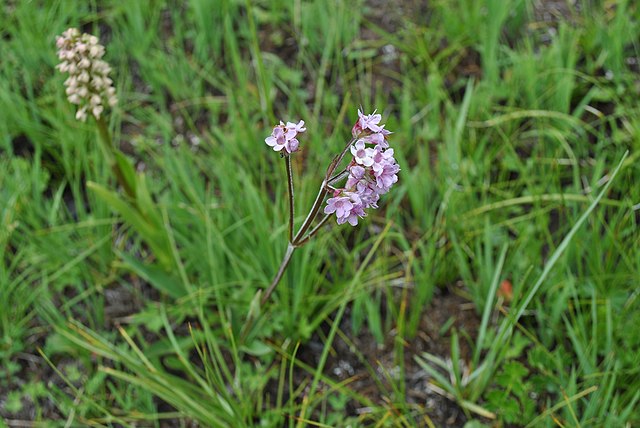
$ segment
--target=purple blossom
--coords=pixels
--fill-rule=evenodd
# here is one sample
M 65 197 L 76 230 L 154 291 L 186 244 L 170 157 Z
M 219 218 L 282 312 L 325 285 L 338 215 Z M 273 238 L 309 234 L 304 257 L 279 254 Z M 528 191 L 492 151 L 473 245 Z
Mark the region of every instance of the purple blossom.
M 284 130 L 282 126 L 275 126 L 271 135 L 265 139 L 265 143 L 271 147 L 272 147 L 274 151 L 280 151 L 285 146 L 286 142 Z
M 365 169 L 358 165 L 353 165 L 349 170 L 349 174 L 346 185 L 346 188 L 354 188 L 360 180 L 364 177 L 365 173 Z
M 398 181 L 398 173 L 400 169 L 394 157 L 394 150 L 389 147 L 387 138 L 392 132 L 385 129 L 385 125 L 380 125 L 381 115 L 374 113 L 366 116 L 358 109 L 358 118 L 351 132 L 357 140 L 349 149 L 353 157 L 347 169 L 348 175 L 344 188 L 335 189 L 334 196 L 328 200 L 325 210 L 326 214 L 336 214 L 338 224 L 349 223 L 354 226 L 358 224 L 358 219 L 366 216 L 366 210 L 372 208 L 378 208 L 378 202 L 381 195 L 387 193 L 392 186 Z
M 382 148 L 386 148 L 390 147 L 383 133 L 379 132 L 381 133 L 376 133 L 372 134 L 362 137 L 362 139 L 369 143 L 374 144 L 381 147 Z
M 325 214 L 330 214 L 335 213 L 338 225 L 347 222 L 353 226 L 357 225 L 360 217 L 366 216 L 365 210 L 365 206 L 358 193 L 354 192 L 342 192 L 341 194 L 346 196 L 339 196 L 328 199 L 327 204 L 324 210 Z
M 306 131 L 306 127 L 303 127 L 305 123 L 303 119 L 296 124 L 292 122 L 287 122 L 286 124 L 286 128 L 295 130 L 296 133 L 301 133 Z M 279 124 L 283 125 L 282 122 Z
M 365 115 L 358 109 L 359 121 L 360 125 L 363 130 L 369 130 L 375 133 L 380 132 L 383 128 L 378 125 L 381 119 L 381 115 L 375 112 L 369 115 Z
M 358 140 L 349 148 L 353 157 L 347 169 L 348 175 L 344 188 L 335 189 L 333 198 L 328 199 L 325 214 L 336 214 L 338 224 L 348 223 L 355 226 L 359 219 L 366 216 L 366 210 L 370 208 L 378 208 L 378 202 L 381 195 L 387 192 L 399 180 L 397 175 L 400 170 L 394 157 L 394 150 L 389 147 L 387 138 L 392 132 L 385 129 L 385 125 L 380 125 L 381 115 L 374 113 L 367 115 L 358 110 L 358 118 L 352 130 L 352 135 Z M 371 144 L 375 147 L 367 147 Z
M 381 146 L 377 146 L 373 149 L 372 158 L 374 162 L 373 167 L 374 171 L 377 165 L 386 162 L 391 161 L 395 162 L 394 157 L 393 159 L 394 151 L 393 149 L 382 150 Z
M 306 131 L 304 124 L 302 120 L 296 124 L 292 122 L 287 122 L 286 125 L 280 120 L 280 124 L 274 127 L 271 135 L 265 139 L 265 143 L 269 146 L 273 148 L 274 151 L 282 151 L 283 149 L 289 154 L 290 154 L 298 150 L 299 146 L 299 142 L 296 137 L 298 133 Z
M 337 221 L 338 224 L 342 224 L 346 222 L 355 227 L 358 223 L 358 219 L 367 216 L 364 210 L 364 206 L 361 204 L 354 204 L 351 210 L 346 217 L 338 218 Z
M 378 188 L 380 193 L 386 193 L 394 183 L 398 181 L 397 174 L 400 170 L 398 166 L 395 162 L 395 160 L 386 160 L 385 162 L 378 164 L 376 169 L 374 169 L 374 174 L 376 181 L 376 185 Z
M 380 195 L 378 191 L 371 182 L 363 180 L 356 185 L 357 193 L 361 201 L 364 208 L 378 208 L 377 204 Z
M 370 148 L 365 148 L 365 140 L 358 140 L 350 149 L 352 154 L 354 158 L 357 163 L 366 166 L 364 167 L 372 166 L 374 162 L 372 157 L 374 153 L 374 150 Z
M 299 145 L 299 141 L 295 138 L 292 138 L 285 143 L 285 149 L 288 153 L 292 153 L 298 150 Z
M 353 205 L 350 198 L 346 196 L 338 196 L 327 200 L 327 205 L 324 210 L 325 214 L 330 214 L 335 213 L 338 219 L 346 217 L 352 209 Z
M 383 127 L 378 125 L 381 119 L 381 115 L 375 112 L 369 115 L 364 115 L 358 108 L 358 114 L 359 118 L 352 129 L 352 135 L 357 138 L 361 133 L 366 132 L 377 133 L 382 131 Z

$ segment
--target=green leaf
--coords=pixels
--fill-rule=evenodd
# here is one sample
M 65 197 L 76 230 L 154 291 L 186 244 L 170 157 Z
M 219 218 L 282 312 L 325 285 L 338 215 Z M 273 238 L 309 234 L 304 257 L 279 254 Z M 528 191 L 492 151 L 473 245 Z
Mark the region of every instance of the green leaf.
M 513 337 L 511 346 L 507 350 L 505 355 L 505 359 L 517 358 L 521 356 L 524 350 L 527 346 L 531 344 L 530 340 L 522 334 L 516 333 Z
M 509 394 L 505 394 L 505 392 L 501 390 L 491 390 L 487 395 L 487 399 L 490 405 L 489 407 L 492 409 L 506 421 L 511 423 L 517 420 L 520 413 L 520 407 L 517 401 Z
M 246 345 L 241 347 L 240 349 L 250 355 L 257 356 L 264 356 L 269 354 L 273 352 L 269 346 L 263 342 L 259 340 L 255 340 L 250 343 Z
M 490 426 L 485 424 L 480 421 L 476 420 L 472 420 L 465 423 L 464 428 L 490 428 Z
M 22 402 L 22 395 L 20 391 L 13 391 L 9 392 L 4 405 L 5 409 L 10 413 L 16 413 L 20 411 L 23 407 Z
M 139 199 L 137 208 L 118 194 L 94 182 L 88 182 L 87 187 L 91 189 L 95 194 L 123 217 L 125 221 L 129 224 L 140 234 L 143 239 L 151 248 L 155 256 L 166 269 L 172 268 L 173 264 L 171 254 L 171 248 L 161 218 L 146 189 L 142 176 L 137 186 Z
M 118 150 L 114 150 L 115 158 L 116 162 L 126 181 L 129 187 L 133 190 L 134 194 L 137 194 L 136 183 L 136 174 L 133 166 L 129 160 L 122 152 Z
M 187 293 L 179 278 L 168 273 L 160 267 L 146 264 L 125 253 L 119 252 L 119 255 L 122 259 L 126 267 L 142 278 L 156 289 L 167 294 L 172 297 L 177 298 L 184 297 Z

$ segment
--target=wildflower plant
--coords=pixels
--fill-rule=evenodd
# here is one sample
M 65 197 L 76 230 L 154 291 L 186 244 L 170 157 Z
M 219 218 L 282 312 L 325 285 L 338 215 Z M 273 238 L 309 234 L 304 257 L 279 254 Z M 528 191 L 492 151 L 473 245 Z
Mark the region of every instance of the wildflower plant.
M 120 184 L 131 198 L 135 198 L 135 189 L 129 167 L 123 154 L 114 146 L 104 117 L 105 105 L 113 107 L 118 101 L 112 79 L 108 76 L 111 70 L 109 64 L 102 59 L 105 53 L 105 49 L 96 36 L 81 32 L 76 28 L 69 28 L 56 38 L 57 55 L 61 62 L 55 67 L 61 72 L 70 74 L 64 83 L 68 102 L 78 106 L 75 118 L 84 123 L 90 115 L 95 119 L 104 153 L 115 176 Z
M 337 224 L 348 223 L 355 227 L 360 219 L 367 216 L 367 210 L 378 208 L 379 197 L 388 192 L 398 180 L 399 167 L 394 157 L 394 150 L 389 147 L 388 136 L 392 133 L 380 124 L 381 116 L 375 112 L 366 116 L 358 109 L 358 117 L 352 129 L 352 138 L 338 154 L 330 162 L 313 205 L 298 231 L 294 235 L 294 192 L 291 168 L 291 157 L 299 148 L 298 134 L 305 132 L 304 121 L 280 123 L 274 127 L 271 135 L 265 139 L 265 143 L 283 156 L 286 164 L 289 201 L 289 241 L 287 250 L 276 275 L 261 299 L 262 305 L 267 301 L 281 279 L 295 249 L 304 245 L 321 230 L 322 226 L 335 214 Z M 312 229 L 311 226 L 319 215 L 326 198 L 324 216 Z M 349 153 L 351 158 L 346 167 L 339 171 L 339 167 Z M 342 186 L 337 185 L 342 182 Z
M 55 67 L 60 71 L 70 74 L 65 82 L 67 98 L 71 103 L 79 106 L 75 118 L 84 122 L 89 114 L 99 119 L 104 110 L 105 103 L 113 107 L 118 103 L 113 82 L 108 76 L 111 70 L 110 66 L 102 58 L 106 50 L 99 42 L 97 37 L 86 33 L 82 34 L 75 28 L 70 28 L 56 38 L 56 45 L 58 49 L 58 57 L 62 62 Z
M 144 175 L 137 174 L 131 162 L 113 141 L 105 115 L 107 106 L 114 107 L 118 101 L 112 79 L 108 76 L 112 67 L 103 59 L 105 49 L 96 36 L 81 32 L 75 28 L 69 28 L 56 38 L 57 55 L 60 61 L 56 68 L 69 76 L 64 82 L 66 95 L 69 102 L 78 106 L 75 118 L 84 123 L 93 118 L 98 132 L 102 151 L 119 185 L 124 190 L 124 196 L 97 183 L 90 182 L 86 185 L 131 224 L 148 244 L 161 267 L 163 272 L 157 275 L 163 275 L 174 270 L 175 266 L 171 253 L 170 240 L 163 226 L 164 222 L 158 208 L 148 191 Z M 181 297 L 187 291 L 172 277 L 156 283 L 161 290 L 174 297 Z M 130 261 L 130 267 L 141 269 L 134 261 Z

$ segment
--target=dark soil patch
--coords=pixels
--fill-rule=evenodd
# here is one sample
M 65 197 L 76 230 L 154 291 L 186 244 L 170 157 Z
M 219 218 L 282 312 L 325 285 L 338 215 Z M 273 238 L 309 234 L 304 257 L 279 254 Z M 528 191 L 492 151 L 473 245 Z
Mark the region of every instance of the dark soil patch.
M 347 313 L 341 325 L 343 335 L 337 335 L 325 369 L 325 375 L 339 382 L 351 380 L 347 387 L 373 401 L 409 418 L 418 426 L 425 426 L 425 415 L 438 427 L 453 427 L 462 426 L 466 420 L 465 414 L 459 406 L 439 393 L 430 383 L 431 377 L 416 361 L 415 357 L 427 352 L 450 362 L 450 333 L 454 327 L 459 332 L 462 361 L 458 362 L 464 368 L 468 367 L 471 349 L 464 337 L 475 340 L 480 321 L 473 305 L 458 294 L 455 288 L 437 291 L 429 308 L 424 311 L 417 336 L 409 341 L 403 341 L 399 353 L 397 332 L 392 330 L 383 344 L 378 344 L 366 329 L 355 335 L 351 330 L 351 323 Z M 298 358 L 313 367 L 318 366 L 324 343 L 317 335 L 298 352 Z M 369 410 L 351 401 L 345 410 L 348 416 L 366 415 Z M 394 397 L 392 383 L 404 385 L 405 397 Z M 412 410 L 413 415 L 405 415 L 405 411 L 394 406 L 394 400 L 417 411 Z M 401 373 L 400 363 L 404 364 L 404 379 L 397 378 Z M 441 330 L 448 325 L 445 332 Z

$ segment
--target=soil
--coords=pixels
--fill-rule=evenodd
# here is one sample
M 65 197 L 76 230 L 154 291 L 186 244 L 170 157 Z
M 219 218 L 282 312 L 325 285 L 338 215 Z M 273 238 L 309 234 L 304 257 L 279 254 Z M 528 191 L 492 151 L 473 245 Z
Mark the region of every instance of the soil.
M 463 290 L 456 286 L 437 291 L 428 309 L 424 310 L 416 338 L 402 344 L 403 353 L 405 397 L 401 400 L 413 408 L 418 409 L 412 421 L 416 426 L 425 426 L 425 420 L 430 419 L 437 427 L 462 427 L 467 420 L 465 414 L 457 404 L 441 394 L 441 390 L 430 383 L 431 377 L 417 362 L 415 358 L 426 352 L 450 362 L 450 334 L 453 328 L 459 332 L 462 369 L 468 368 L 471 349 L 464 337 L 475 340 L 480 322 L 473 304 L 461 296 Z M 348 381 L 348 388 L 378 404 L 400 413 L 405 411 L 394 408 L 390 379 L 400 372 L 395 350 L 397 335 L 395 329 L 391 331 L 383 344 L 378 344 L 371 333 L 365 329 L 357 334 L 352 333 L 350 317 L 347 311 L 341 326 L 343 336 L 337 334 L 323 374 L 338 382 Z M 300 359 L 313 367 L 318 365 L 324 342 L 317 335 L 297 353 Z M 346 408 L 346 416 L 365 416 L 369 409 L 361 407 L 356 402 L 349 402 Z M 448 324 L 446 331 L 440 330 Z

